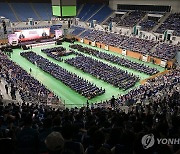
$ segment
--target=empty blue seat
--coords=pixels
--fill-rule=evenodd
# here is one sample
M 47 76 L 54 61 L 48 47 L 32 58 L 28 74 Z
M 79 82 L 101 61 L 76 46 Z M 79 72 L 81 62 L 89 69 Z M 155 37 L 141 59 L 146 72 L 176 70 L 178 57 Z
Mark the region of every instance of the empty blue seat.
M 9 3 L 0 3 L 0 16 L 4 16 L 4 17 L 9 19 L 13 22 L 16 22 L 17 20 L 14 14 L 8 4 Z
M 52 16 L 52 10 L 51 6 L 52 8 L 51 3 L 33 3 L 33 6 L 36 10 L 38 14 L 42 19 L 43 20 L 50 20 Z
M 78 35 L 85 30 L 85 28 L 79 27 L 70 27 L 74 29 L 75 30 L 71 33 L 74 35 Z
M 98 11 L 95 15 L 88 20 L 90 22 L 93 20 L 95 20 L 99 23 L 103 22 L 103 21 L 114 11 L 107 6 L 104 6 L 103 8 Z
M 28 3 L 11 3 L 11 4 L 13 8 L 17 14 L 17 15 L 21 21 L 27 21 L 28 18 L 33 18 L 35 20 L 39 20 L 39 19 L 33 10 L 30 4 Z
M 91 6 L 87 11 L 86 9 L 86 12 L 81 19 L 82 21 L 86 21 L 88 19 L 98 10 L 99 10 L 102 5 L 96 4 L 92 5 Z
M 89 7 L 90 9 L 92 5 L 90 4 L 85 4 L 81 10 L 81 11 L 78 16 L 78 18 L 82 19 L 81 18 L 85 15 L 83 14 L 86 14 L 87 10 L 89 10 Z

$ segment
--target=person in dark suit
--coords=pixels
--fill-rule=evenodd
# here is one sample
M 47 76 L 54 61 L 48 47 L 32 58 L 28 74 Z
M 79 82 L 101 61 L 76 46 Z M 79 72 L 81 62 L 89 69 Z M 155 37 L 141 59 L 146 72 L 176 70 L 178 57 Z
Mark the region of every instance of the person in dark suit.
M 112 96 L 111 101 L 111 107 L 115 108 L 113 107 L 115 107 L 115 100 L 114 96 Z
M 19 35 L 19 39 L 22 39 L 26 37 L 22 34 L 22 33 Z
M 43 30 L 42 37 L 46 37 L 47 35 L 45 31 L 44 32 Z
M 6 94 L 8 94 L 8 85 L 6 84 L 5 86 Z

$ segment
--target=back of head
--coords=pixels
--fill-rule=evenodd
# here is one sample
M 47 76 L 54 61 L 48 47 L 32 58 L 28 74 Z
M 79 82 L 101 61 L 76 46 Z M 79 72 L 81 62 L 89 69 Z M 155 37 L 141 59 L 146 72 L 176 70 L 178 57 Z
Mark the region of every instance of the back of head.
M 46 137 L 45 142 L 46 145 L 50 152 L 58 152 L 62 151 L 62 150 L 64 146 L 64 140 L 61 134 L 62 133 L 56 132 L 55 131 L 51 133 Z

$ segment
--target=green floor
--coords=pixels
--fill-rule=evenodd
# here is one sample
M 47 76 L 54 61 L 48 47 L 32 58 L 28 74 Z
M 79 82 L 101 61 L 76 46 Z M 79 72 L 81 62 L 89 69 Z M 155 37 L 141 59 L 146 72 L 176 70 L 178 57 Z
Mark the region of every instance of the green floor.
M 55 93 L 66 105 L 68 107 L 81 106 L 86 103 L 87 99 L 84 97 L 80 95 L 66 86 L 61 82 L 42 70 L 31 63 L 24 58 L 20 56 L 20 52 L 24 51 L 20 49 L 15 49 L 12 55 L 11 54 L 11 59 L 18 64 L 24 69 L 28 72 L 31 67 L 32 71 L 32 76 L 34 77 L 42 83 L 49 89 Z M 33 51 L 54 63 L 55 63 L 71 72 L 75 73 L 80 76 L 89 81 L 96 84 L 98 87 L 102 87 L 106 90 L 105 94 L 96 97 L 90 100 L 89 102 L 93 102 L 93 103 L 101 101 L 111 99 L 112 95 L 116 96 L 121 95 L 127 93 L 130 89 L 126 91 L 120 90 L 107 83 L 92 76 L 63 62 L 59 62 L 51 58 L 46 56 L 46 54 L 42 53 L 41 50 L 43 48 L 49 48 L 54 47 L 54 45 L 50 45 L 48 46 L 33 48 Z M 122 70 L 126 70 L 140 77 L 141 79 L 142 80 L 148 78 L 149 76 L 143 73 L 117 65 L 111 63 L 104 60 L 98 59 L 99 60 L 110 65 L 115 66 L 122 69 Z M 150 66 L 151 67 L 155 67 L 160 71 L 165 70 L 161 67 L 149 63 L 145 63 L 145 64 Z M 62 46 L 68 49 L 69 49 L 69 43 L 64 42 Z M 71 55 L 62 58 L 65 59 L 75 57 L 75 55 Z M 132 58 L 127 58 L 129 59 L 140 63 L 144 63 Z M 106 50 L 95 48 L 104 52 L 111 52 L 109 51 L 104 51 Z M 114 53 L 112 54 L 122 57 L 120 54 Z M 138 82 L 135 86 L 135 87 L 140 86 Z M 92 58 L 97 59 L 96 57 L 90 56 Z M 87 45 L 83 44 L 85 46 L 92 47 L 88 45 Z M 89 56 L 89 55 L 86 54 L 86 56 Z

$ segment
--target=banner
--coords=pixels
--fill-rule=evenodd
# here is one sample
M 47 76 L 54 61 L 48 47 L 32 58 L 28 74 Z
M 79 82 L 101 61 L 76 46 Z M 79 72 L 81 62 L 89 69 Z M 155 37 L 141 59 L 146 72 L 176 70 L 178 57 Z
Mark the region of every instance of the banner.
M 146 55 L 144 56 L 143 54 L 142 61 L 147 62 L 148 58 L 148 56 Z
M 122 51 L 122 55 L 126 56 L 127 52 L 126 49 L 123 49 Z
M 84 39 L 82 37 L 80 40 L 81 43 L 84 43 Z
M 14 45 L 16 44 L 17 46 L 18 42 L 18 39 L 17 34 L 9 34 L 8 36 L 8 40 L 9 44 Z
M 18 39 L 22 41 L 37 39 L 41 38 L 42 37 L 49 36 L 50 34 L 50 29 L 48 28 L 43 28 L 41 29 L 35 29 L 21 30 L 15 32 L 15 35 L 16 33 Z
M 160 66 L 165 67 L 167 63 L 167 61 L 165 60 L 161 60 L 161 62 Z
M 96 46 L 94 45 L 96 44 L 94 40 L 91 44 L 92 46 Z
M 55 33 L 56 39 L 60 39 L 58 38 L 62 36 L 62 30 L 55 30 Z
M 109 46 L 107 45 L 105 45 L 105 50 L 109 50 Z

